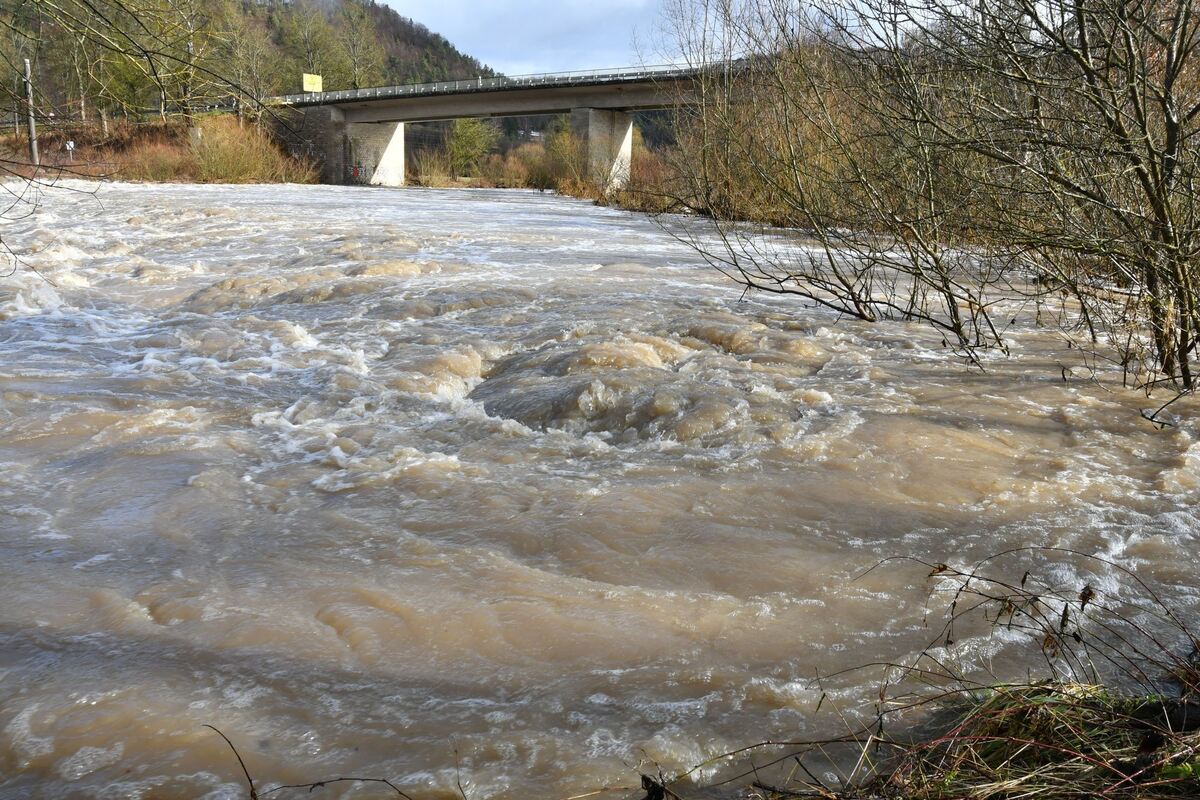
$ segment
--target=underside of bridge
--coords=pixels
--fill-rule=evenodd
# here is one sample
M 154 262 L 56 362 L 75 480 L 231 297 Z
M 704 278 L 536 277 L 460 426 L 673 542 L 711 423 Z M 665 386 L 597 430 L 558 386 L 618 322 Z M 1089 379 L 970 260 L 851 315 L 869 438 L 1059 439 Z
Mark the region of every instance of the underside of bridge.
M 325 132 L 321 145 L 325 155 L 324 181 L 330 183 L 366 183 L 383 186 L 402 186 L 405 181 L 405 123 L 474 118 L 570 113 L 573 132 L 586 144 L 587 160 L 592 179 L 607 191 L 624 187 L 629 179 L 632 155 L 633 125 L 631 110 L 671 108 L 678 100 L 678 87 L 658 81 L 626 82 L 617 85 L 533 87 L 502 91 L 458 92 L 413 96 L 334 98 L 334 102 L 310 105 L 304 112 L 317 118 Z
M 327 183 L 366 183 L 379 186 L 404 186 L 406 171 L 405 122 L 379 122 L 357 123 L 337 119 L 337 111 L 333 109 L 322 180 Z M 633 118 L 629 112 L 587 108 L 571 110 L 571 125 L 573 133 L 585 144 L 590 179 L 607 190 L 624 188 L 628 182 L 632 164 Z

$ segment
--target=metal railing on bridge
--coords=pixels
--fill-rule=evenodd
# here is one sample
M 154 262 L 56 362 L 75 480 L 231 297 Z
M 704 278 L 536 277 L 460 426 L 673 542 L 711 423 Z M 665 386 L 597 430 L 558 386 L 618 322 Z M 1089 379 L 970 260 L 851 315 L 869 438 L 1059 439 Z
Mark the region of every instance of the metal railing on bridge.
M 268 99 L 265 103 L 296 106 L 312 106 L 361 101 L 447 94 L 460 94 L 508 89 L 599 85 L 656 80 L 672 80 L 696 76 L 703 68 L 675 65 L 655 65 L 639 67 L 533 74 L 432 82 L 415 84 L 313 93 L 291 94 Z

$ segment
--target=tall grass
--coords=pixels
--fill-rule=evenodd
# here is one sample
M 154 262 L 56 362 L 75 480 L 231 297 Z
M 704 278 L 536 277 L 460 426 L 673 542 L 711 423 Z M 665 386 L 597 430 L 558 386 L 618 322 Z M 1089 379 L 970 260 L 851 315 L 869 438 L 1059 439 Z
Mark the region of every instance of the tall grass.
M 431 147 L 425 147 L 414 151 L 409 158 L 408 170 L 410 181 L 420 186 L 435 187 L 444 187 L 456 184 L 449 155 L 443 148 Z
M 200 182 L 223 183 L 311 183 L 317 178 L 313 166 L 290 156 L 281 150 L 263 129 L 255 125 L 240 126 L 237 121 L 228 117 L 206 119 L 200 127 L 200 137 L 189 145 L 190 154 L 195 164 L 194 178 Z
M 115 175 L 122 179 L 135 181 L 156 182 L 191 181 L 195 179 L 196 167 L 194 156 L 187 147 L 181 146 L 176 142 L 159 140 L 139 143 L 118 157 Z
M 198 121 L 195 134 L 177 122 L 136 124 L 113 120 L 107 138 L 94 126 L 79 126 L 48 131 L 41 137 L 43 169 L 65 174 L 148 182 L 271 183 L 287 182 L 312 183 L 318 178 L 314 165 L 288 155 L 265 130 L 251 123 L 241 127 L 235 119 L 227 117 L 210 117 Z M 0 140 L 0 148 L 18 161 L 24 141 L 12 136 Z M 76 143 L 75 158 L 68 163 L 64 144 L 69 139 Z

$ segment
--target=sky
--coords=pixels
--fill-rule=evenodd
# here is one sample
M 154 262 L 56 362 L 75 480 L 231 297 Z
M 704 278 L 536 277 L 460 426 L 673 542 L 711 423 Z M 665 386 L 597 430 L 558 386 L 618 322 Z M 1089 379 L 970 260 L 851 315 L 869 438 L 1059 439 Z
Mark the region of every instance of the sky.
M 445 36 L 461 51 L 509 75 L 660 63 L 657 43 L 662 0 L 382 0 L 398 12 Z

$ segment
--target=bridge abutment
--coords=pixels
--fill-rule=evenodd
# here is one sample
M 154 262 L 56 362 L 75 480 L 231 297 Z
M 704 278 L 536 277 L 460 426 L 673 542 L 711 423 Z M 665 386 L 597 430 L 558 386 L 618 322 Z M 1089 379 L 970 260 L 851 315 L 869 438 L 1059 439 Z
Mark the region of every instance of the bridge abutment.
M 406 157 L 405 152 L 405 122 L 392 123 L 351 123 L 347 125 L 347 135 L 352 169 L 358 172 L 357 178 L 372 185 L 397 187 L 405 184 Z
M 633 117 L 629 112 L 590 108 L 580 108 L 572 111 L 571 119 L 572 129 L 576 136 L 584 141 L 589 177 L 606 191 L 623 189 L 628 185 L 632 163 Z
M 405 154 L 405 122 L 356 123 L 347 121 L 339 109 L 328 109 L 330 117 L 326 137 L 323 182 L 335 184 L 360 183 L 382 186 L 403 186 L 405 182 L 406 159 Z

